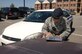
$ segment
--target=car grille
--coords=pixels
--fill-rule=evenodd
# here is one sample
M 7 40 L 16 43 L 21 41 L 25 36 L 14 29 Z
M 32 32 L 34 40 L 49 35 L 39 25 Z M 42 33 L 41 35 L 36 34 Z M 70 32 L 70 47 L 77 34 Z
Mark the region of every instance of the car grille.
M 9 37 L 4 35 L 2 37 L 8 40 L 15 41 L 21 41 L 21 39 Z

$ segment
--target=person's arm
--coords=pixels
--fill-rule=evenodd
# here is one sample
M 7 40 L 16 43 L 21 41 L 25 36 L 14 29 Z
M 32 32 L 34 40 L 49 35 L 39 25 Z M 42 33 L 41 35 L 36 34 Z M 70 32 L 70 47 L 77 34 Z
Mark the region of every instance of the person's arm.
M 50 36 L 52 34 L 49 32 L 49 28 L 50 18 L 46 19 L 44 24 L 42 28 L 42 33 L 43 33 L 45 37 Z
M 49 26 L 47 21 L 49 20 L 46 20 L 42 28 L 42 31 L 43 33 L 48 32 L 48 26 Z
M 68 37 L 71 32 L 70 26 L 71 22 L 71 21 L 67 22 L 66 23 L 66 29 L 62 34 L 58 35 L 63 38 L 64 37 Z

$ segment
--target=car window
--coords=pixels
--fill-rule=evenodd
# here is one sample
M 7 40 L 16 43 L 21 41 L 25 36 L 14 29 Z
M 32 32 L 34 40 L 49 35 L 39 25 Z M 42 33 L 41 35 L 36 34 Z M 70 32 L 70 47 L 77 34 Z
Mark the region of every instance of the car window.
M 70 15 L 67 11 L 63 11 L 64 18 L 65 17 L 71 16 Z
M 49 17 L 50 17 L 52 12 L 34 12 L 26 18 L 25 21 L 38 22 L 43 22 Z
M 31 10 L 27 7 L 19 7 L 19 10 L 25 11 L 29 11 Z
M 1 11 L 4 13 L 8 13 L 9 12 L 9 8 L 1 8 Z
M 14 12 L 18 12 L 19 10 L 16 8 L 10 8 L 10 11 Z

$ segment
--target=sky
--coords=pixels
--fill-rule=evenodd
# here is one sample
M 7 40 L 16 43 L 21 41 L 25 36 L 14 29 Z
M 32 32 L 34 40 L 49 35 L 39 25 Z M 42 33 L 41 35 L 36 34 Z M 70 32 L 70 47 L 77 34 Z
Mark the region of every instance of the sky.
M 12 3 L 16 6 L 14 7 L 25 6 L 23 4 L 23 0 L 0 0 L 0 6 L 5 7 L 10 7 L 11 3 Z M 34 4 L 36 0 L 24 0 L 26 1 L 25 4 L 26 7 L 33 8 L 34 6 Z

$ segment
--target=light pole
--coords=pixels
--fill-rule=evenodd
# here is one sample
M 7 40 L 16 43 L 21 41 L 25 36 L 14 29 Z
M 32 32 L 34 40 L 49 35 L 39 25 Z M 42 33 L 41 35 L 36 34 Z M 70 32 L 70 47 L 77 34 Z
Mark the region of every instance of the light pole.
M 24 4 L 23 2 L 25 8 L 25 0 L 23 0 Z

